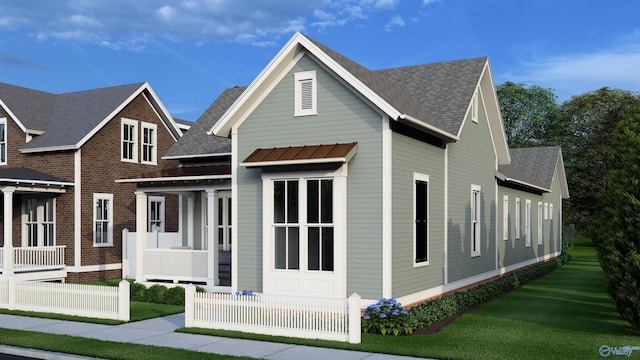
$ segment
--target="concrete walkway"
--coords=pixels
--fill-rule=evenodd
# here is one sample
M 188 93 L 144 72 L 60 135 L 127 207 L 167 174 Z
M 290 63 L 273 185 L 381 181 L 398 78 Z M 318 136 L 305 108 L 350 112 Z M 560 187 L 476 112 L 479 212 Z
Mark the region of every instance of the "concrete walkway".
M 0 314 L 0 328 L 23 330 L 75 336 L 110 341 L 169 347 L 215 354 L 245 356 L 256 358 L 278 360 L 324 360 L 328 359 L 337 360 L 379 360 L 383 359 L 398 360 L 417 359 L 410 357 L 398 356 L 296 345 L 193 334 L 177 333 L 176 329 L 184 327 L 184 314 L 179 314 L 115 326 L 95 324 Z M 4 353 L 44 359 L 83 359 L 82 357 L 48 353 L 17 348 L 0 346 L 0 354 Z

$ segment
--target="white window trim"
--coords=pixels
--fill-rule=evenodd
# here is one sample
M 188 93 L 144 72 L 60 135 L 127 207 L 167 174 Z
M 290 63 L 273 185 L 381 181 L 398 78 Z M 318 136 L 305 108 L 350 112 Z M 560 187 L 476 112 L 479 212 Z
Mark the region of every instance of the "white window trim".
M 430 219 L 430 205 L 431 201 L 430 196 L 430 179 L 429 175 L 418 173 L 413 173 L 413 214 L 414 223 L 412 227 L 413 237 L 413 266 L 415 267 L 426 266 L 430 264 Z M 415 222 L 417 214 L 416 213 L 416 181 L 422 181 L 427 183 L 427 245 L 426 243 L 427 251 L 427 260 L 422 262 L 416 262 L 416 240 L 416 229 Z
M 508 224 L 509 216 L 509 196 L 504 194 L 503 199 L 503 240 L 508 240 L 509 236 L 509 222 Z
M 546 201 L 544 204 L 544 219 L 547 220 L 548 220 L 549 209 L 548 204 Z
M 0 154 L 0 165 L 7 165 L 8 161 L 8 132 L 7 119 L 6 117 L 2 117 L 1 119 L 0 117 L 0 125 L 4 125 L 5 131 L 4 149 L 4 153 L 5 154 Z M 4 161 L 1 161 L 2 157 L 2 155 L 4 155 Z
M 302 116 L 317 115 L 317 89 L 316 70 L 300 72 L 294 74 L 294 116 Z M 312 84 L 312 90 L 311 98 L 312 104 L 311 109 L 302 109 L 302 99 L 301 82 L 310 80 Z
M 152 203 L 156 202 L 160 202 L 160 214 L 159 219 L 161 223 L 160 227 L 157 232 L 165 232 L 165 196 L 148 196 L 148 209 L 150 209 Z M 148 232 L 151 232 L 151 222 L 152 220 L 150 214 L 152 213 L 148 210 L 147 223 L 147 228 Z
M 542 202 L 538 202 L 538 237 L 537 235 L 538 240 L 537 244 L 539 245 L 543 245 L 543 204 Z
M 56 198 L 32 197 L 24 197 L 22 203 L 22 211 L 21 215 L 22 223 L 22 247 L 28 247 L 28 241 L 29 243 L 27 225 L 28 227 L 28 212 L 27 214 L 28 199 L 40 199 L 52 202 L 52 215 L 53 221 L 44 221 L 44 208 L 46 205 L 39 204 L 36 208 L 36 223 L 38 226 L 51 223 L 53 224 L 53 242 L 50 246 L 56 246 Z M 44 241 L 44 232 L 39 231 L 36 246 L 40 247 L 45 246 Z
M 531 230 L 532 221 L 531 200 L 527 199 L 525 203 L 525 246 L 527 247 L 531 247 L 531 242 L 532 228 Z
M 521 201 L 519 197 L 516 197 L 515 204 L 515 238 L 519 240 L 521 233 Z
M 481 248 L 482 240 L 481 242 L 482 224 L 482 193 L 481 186 L 477 185 L 471 185 L 471 197 L 470 201 L 471 207 L 471 218 L 470 229 L 471 237 L 470 241 L 471 249 L 471 257 L 476 257 L 481 255 Z M 474 227 L 474 221 L 477 217 L 477 225 L 478 226 Z M 474 196 L 477 196 L 477 200 L 476 198 L 474 202 Z
M 553 203 L 550 203 L 549 206 L 549 220 L 552 221 L 553 219 Z
M 121 161 L 125 162 L 129 162 L 138 163 L 138 121 L 126 118 L 122 118 L 121 121 L 120 139 Z M 123 144 L 125 140 L 124 137 L 124 129 L 125 125 L 133 126 L 134 130 L 132 135 L 133 145 L 133 154 L 132 159 L 125 158 L 124 155 Z
M 157 136 L 158 134 L 157 129 L 157 125 L 152 123 L 145 122 L 141 122 L 140 141 L 140 145 L 142 154 L 140 156 L 141 163 L 153 165 L 157 165 L 157 161 L 158 141 Z M 153 130 L 153 135 L 152 139 L 153 143 L 152 142 L 153 150 L 151 156 L 151 160 L 144 160 L 145 152 L 145 145 L 148 145 L 144 141 L 144 133 L 145 129 L 149 129 Z
M 113 246 L 113 217 L 114 209 L 113 194 L 97 193 L 93 193 L 93 200 L 92 206 L 93 216 L 92 229 L 93 237 L 93 243 L 94 247 L 108 247 Z M 96 213 L 96 202 L 101 199 L 108 200 L 110 205 L 108 213 L 108 225 L 109 223 L 107 238 L 108 236 L 108 241 L 105 243 L 96 244 L 96 238 L 95 225 L 97 220 Z
M 262 173 L 263 219 L 263 293 L 270 294 L 308 296 L 315 295 L 323 297 L 341 298 L 346 296 L 346 273 L 347 217 L 346 213 L 347 203 L 347 163 L 339 169 L 331 172 L 302 172 Z M 305 270 L 307 260 L 303 255 L 300 259 L 300 270 L 275 270 L 274 258 L 273 203 L 273 182 L 279 180 L 297 180 L 318 179 L 321 178 L 332 178 L 333 184 L 334 271 L 313 271 Z M 300 254 L 307 254 L 306 247 L 306 229 L 300 225 Z M 306 208 L 306 197 L 300 197 L 299 208 Z M 307 219 L 299 219 L 301 225 Z M 303 191 L 301 186 L 298 191 Z

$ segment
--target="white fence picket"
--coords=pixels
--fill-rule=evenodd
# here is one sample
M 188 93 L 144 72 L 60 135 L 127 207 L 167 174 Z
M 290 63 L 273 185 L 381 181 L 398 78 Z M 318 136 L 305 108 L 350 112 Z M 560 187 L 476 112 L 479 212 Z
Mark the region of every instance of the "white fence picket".
M 360 297 L 355 293 L 350 299 L 326 299 L 264 295 L 248 295 L 212 293 L 196 293 L 193 288 L 188 288 L 186 294 L 186 301 L 185 326 L 220 329 L 264 334 L 343 341 L 360 343 Z

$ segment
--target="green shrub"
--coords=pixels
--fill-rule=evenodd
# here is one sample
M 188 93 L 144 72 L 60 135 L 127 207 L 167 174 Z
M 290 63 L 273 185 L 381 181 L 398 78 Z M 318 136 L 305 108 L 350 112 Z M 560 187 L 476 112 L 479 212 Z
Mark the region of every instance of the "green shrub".
M 403 333 L 411 334 L 413 330 L 412 323 L 407 311 L 402 308 L 401 304 L 394 299 L 388 299 L 382 298 L 375 304 L 368 306 L 363 317 L 362 328 L 365 333 L 377 333 L 383 335 L 392 334 L 397 336 Z
M 167 290 L 166 295 L 166 303 L 170 305 L 175 305 L 184 306 L 185 304 L 185 290 L 184 288 L 180 286 L 176 286 Z
M 456 292 L 440 298 L 435 299 L 420 305 L 412 308 L 409 312 L 414 329 L 420 329 L 451 316 L 465 311 L 475 306 L 479 305 L 504 294 L 549 273 L 570 261 L 570 255 L 565 253 L 555 259 L 544 263 L 540 263 L 525 269 L 509 274 L 497 279 L 466 290 Z
M 165 304 L 166 302 L 166 295 L 168 290 L 165 286 L 159 285 L 154 285 L 149 287 L 146 292 L 146 296 L 145 300 L 150 303 Z
M 146 286 L 140 283 L 132 282 L 130 288 L 130 300 L 133 301 L 142 302 L 146 301 L 146 293 L 147 289 Z

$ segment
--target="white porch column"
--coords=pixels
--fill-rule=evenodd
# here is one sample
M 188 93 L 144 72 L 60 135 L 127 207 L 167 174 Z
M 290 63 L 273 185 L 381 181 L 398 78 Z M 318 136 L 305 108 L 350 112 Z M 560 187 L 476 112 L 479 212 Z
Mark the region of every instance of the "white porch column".
M 13 243 L 12 232 L 13 208 L 13 195 L 15 191 L 15 187 L 4 187 L 2 190 L 4 198 L 4 219 L 3 217 L 4 225 L 4 232 L 3 275 L 9 276 L 14 274 L 13 263 L 13 248 L 12 241 Z
M 194 243 L 194 228 L 195 206 L 195 195 L 191 193 L 187 195 L 187 209 L 188 213 L 187 220 L 187 245 L 190 249 L 195 250 Z
M 219 285 L 219 278 L 218 274 L 219 270 L 218 251 L 218 241 L 217 236 L 218 232 L 216 231 L 218 214 L 217 213 L 218 207 L 216 206 L 218 201 L 217 192 L 213 190 L 207 190 L 207 217 L 208 215 L 207 224 L 207 240 L 208 260 L 207 285 Z
M 137 191 L 139 192 L 135 192 L 136 198 L 136 271 L 135 282 L 142 282 L 146 280 L 144 276 L 144 251 L 147 246 L 147 197 L 146 193 Z

